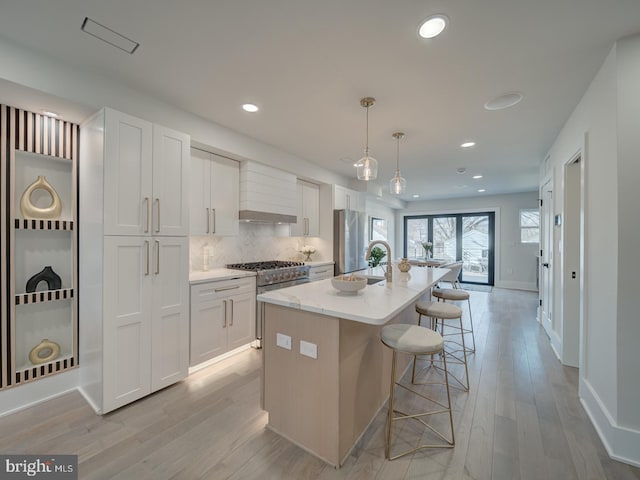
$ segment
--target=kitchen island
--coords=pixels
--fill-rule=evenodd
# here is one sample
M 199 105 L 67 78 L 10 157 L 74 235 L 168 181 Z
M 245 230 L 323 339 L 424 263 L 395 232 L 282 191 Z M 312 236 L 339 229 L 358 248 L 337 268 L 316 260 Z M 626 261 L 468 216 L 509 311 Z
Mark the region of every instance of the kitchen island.
M 269 428 L 334 466 L 340 466 L 386 401 L 389 393 L 391 353 L 379 340 L 379 332 L 384 325 L 392 323 L 416 323 L 415 305 L 447 271 L 448 269 L 412 269 L 407 276 L 395 270 L 393 282 L 389 284 L 385 281 L 367 286 L 356 295 L 346 295 L 334 289 L 329 279 L 264 293 L 257 297 L 264 311 L 264 357 L 263 392 L 264 408 L 269 414 Z M 409 358 L 399 358 L 398 370 L 401 374 L 409 362 Z

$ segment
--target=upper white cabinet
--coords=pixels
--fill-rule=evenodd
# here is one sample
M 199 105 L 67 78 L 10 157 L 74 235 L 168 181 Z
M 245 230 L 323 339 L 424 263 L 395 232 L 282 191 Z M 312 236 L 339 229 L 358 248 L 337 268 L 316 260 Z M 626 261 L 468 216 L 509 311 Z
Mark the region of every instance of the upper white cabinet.
M 366 212 L 366 194 L 337 185 L 334 185 L 334 209 L 339 210 L 353 210 L 362 212 Z
M 189 178 L 189 136 L 110 109 L 104 109 L 104 156 L 110 160 L 104 164 L 104 235 L 188 235 L 188 198 L 187 193 Z
M 319 186 L 314 184 L 298 180 L 297 187 L 297 200 L 298 204 L 297 223 L 291 225 L 291 236 L 319 236 Z
M 197 149 L 191 148 L 190 211 L 190 234 L 195 235 L 224 235 L 228 236 L 237 235 L 239 231 L 238 215 L 239 207 L 239 163 L 229 159 Z

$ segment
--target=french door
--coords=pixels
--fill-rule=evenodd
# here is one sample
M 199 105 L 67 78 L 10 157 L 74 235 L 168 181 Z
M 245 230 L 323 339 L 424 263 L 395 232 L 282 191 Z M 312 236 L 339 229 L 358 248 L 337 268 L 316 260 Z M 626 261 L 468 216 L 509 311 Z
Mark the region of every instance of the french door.
M 433 243 L 433 258 L 442 259 L 452 262 L 457 261 L 463 261 L 463 268 L 461 272 L 461 282 L 490 285 L 494 285 L 494 246 L 495 212 L 474 213 L 409 216 L 404 217 L 404 256 L 411 258 L 424 257 L 425 253 L 422 243 L 429 241 Z

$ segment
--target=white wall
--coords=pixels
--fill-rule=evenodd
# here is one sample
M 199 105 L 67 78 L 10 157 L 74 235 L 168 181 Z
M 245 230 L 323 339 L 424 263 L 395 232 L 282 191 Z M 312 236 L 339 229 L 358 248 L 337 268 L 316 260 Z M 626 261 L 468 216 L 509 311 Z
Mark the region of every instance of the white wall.
M 413 215 L 449 213 L 460 213 L 484 211 L 496 211 L 495 266 L 495 276 L 494 280 L 497 287 L 536 290 L 536 258 L 539 248 L 539 244 L 520 244 L 519 213 L 520 209 L 529 208 L 538 208 L 538 192 L 525 192 L 516 194 L 496 195 L 421 202 L 410 202 L 405 209 L 396 211 L 396 243 L 401 254 L 403 248 L 404 226 L 404 215 Z
M 396 230 L 395 215 L 395 211 L 384 204 L 376 200 L 375 197 L 368 196 L 366 202 L 367 224 L 365 244 L 369 245 L 370 233 L 371 217 L 380 218 L 386 220 L 387 224 L 387 241 L 391 247 L 392 261 L 403 256 L 401 248 L 396 246 L 401 244 L 395 244 L 395 234 Z
M 0 38 L 0 78 L 66 99 L 75 103 L 91 107 L 96 111 L 105 106 L 187 133 L 192 136 L 192 142 L 239 160 L 248 159 L 267 164 L 317 182 L 347 184 L 349 180 L 310 162 L 244 135 L 172 106 L 142 91 L 133 89 L 121 83 L 60 63 L 55 60 Z
M 640 232 L 637 208 L 640 198 L 637 181 L 640 176 L 640 138 L 637 131 L 640 120 L 640 35 L 620 40 L 612 50 L 587 91 L 556 139 L 549 152 L 549 160 L 541 171 L 541 184 L 552 175 L 554 179 L 554 214 L 563 213 L 564 164 L 580 152 L 585 162 L 584 207 L 584 261 L 582 294 L 584 310 L 581 332 L 571 332 L 581 336 L 580 371 L 580 395 L 583 403 L 610 454 L 615 458 L 640 465 L 640 385 L 637 378 L 640 367 L 640 350 L 636 347 L 640 338 L 640 325 L 637 312 L 637 274 L 640 269 L 640 256 L 637 248 Z M 560 282 L 554 284 L 554 300 L 562 299 L 563 293 Z M 562 336 L 562 318 L 555 322 Z M 554 315 L 561 315 L 561 309 L 556 309 Z M 561 263 L 555 262 L 554 269 Z

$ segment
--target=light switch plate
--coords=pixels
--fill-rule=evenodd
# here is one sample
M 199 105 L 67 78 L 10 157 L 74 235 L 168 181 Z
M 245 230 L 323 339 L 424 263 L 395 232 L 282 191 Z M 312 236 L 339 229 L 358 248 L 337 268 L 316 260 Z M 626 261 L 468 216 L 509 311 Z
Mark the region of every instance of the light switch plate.
M 292 341 L 291 336 L 286 335 L 281 333 L 277 333 L 276 338 L 276 345 L 282 348 L 289 350 L 291 350 L 292 346 Z
M 312 343 L 301 340 L 300 343 L 300 354 L 315 359 L 317 359 L 317 344 Z

